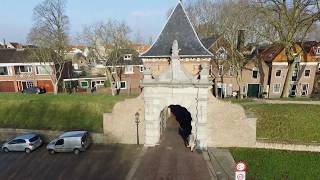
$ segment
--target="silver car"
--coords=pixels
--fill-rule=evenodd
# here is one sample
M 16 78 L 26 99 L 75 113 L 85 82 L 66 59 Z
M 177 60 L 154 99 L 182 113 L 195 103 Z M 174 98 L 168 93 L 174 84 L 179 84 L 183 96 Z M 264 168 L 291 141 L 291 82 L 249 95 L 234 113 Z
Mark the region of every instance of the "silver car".
M 24 152 L 29 153 L 32 151 L 36 149 L 42 145 L 42 141 L 38 134 L 25 134 L 23 135 L 17 136 L 17 137 L 7 142 L 2 145 L 2 149 L 4 152 L 15 151 L 26 151 Z
M 48 150 L 50 154 L 54 154 L 56 152 L 74 152 L 74 154 L 78 155 L 79 153 L 84 151 L 88 148 L 92 141 L 87 131 L 72 131 L 70 132 L 66 132 L 50 142 L 47 146 L 47 150 Z

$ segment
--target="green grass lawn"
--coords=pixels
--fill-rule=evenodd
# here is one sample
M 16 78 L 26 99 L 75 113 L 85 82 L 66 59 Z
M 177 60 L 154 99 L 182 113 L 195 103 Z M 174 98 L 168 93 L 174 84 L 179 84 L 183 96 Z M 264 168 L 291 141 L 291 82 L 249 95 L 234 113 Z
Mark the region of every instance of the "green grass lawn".
M 245 107 L 246 111 L 254 113 L 257 118 L 257 138 L 266 138 L 272 141 L 277 141 L 293 143 L 320 143 L 320 105 L 311 105 L 289 104 L 248 104 L 243 106 Z
M 293 180 L 318 180 L 320 177 L 320 170 L 319 166 L 320 162 L 320 153 L 298 152 L 294 152 L 275 150 L 253 149 L 237 148 L 235 149 L 231 149 L 231 152 L 237 162 L 241 160 L 246 162 L 248 166 L 247 179 L 272 180 L 274 179 L 279 180 L 284 180 L 288 179 Z
M 111 112 L 115 103 L 129 97 L 127 96 L 119 96 L 97 95 L 99 94 L 91 95 L 84 94 L 82 95 L 74 95 L 60 94 L 56 96 L 51 94 L 41 95 L 6 94 L 0 94 L 0 128 L 15 128 L 38 129 L 61 130 L 85 129 L 90 131 L 99 132 L 103 131 L 102 125 L 103 113 Z

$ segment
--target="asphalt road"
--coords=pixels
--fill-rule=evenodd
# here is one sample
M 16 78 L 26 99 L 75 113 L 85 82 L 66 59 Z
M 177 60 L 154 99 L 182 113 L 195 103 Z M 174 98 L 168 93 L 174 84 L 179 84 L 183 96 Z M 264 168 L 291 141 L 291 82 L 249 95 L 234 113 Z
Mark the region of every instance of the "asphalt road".
M 142 148 L 132 145 L 93 145 L 86 151 L 77 156 L 72 153 L 57 153 L 53 155 L 48 154 L 45 147 L 43 146 L 30 154 L 26 154 L 22 152 L 8 152 L 10 153 L 0 152 L 0 180 L 69 180 L 97 180 L 101 179 L 108 180 L 124 180 L 134 161 L 137 157 Z

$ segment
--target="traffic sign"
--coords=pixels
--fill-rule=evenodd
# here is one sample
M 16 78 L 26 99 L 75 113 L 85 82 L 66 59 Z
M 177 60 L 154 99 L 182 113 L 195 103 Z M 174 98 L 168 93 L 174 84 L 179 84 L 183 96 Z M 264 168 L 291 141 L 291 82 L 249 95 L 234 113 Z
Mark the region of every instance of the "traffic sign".
M 246 178 L 246 174 L 247 166 L 245 162 L 241 161 L 240 161 L 236 163 L 235 172 L 235 180 L 245 180 Z

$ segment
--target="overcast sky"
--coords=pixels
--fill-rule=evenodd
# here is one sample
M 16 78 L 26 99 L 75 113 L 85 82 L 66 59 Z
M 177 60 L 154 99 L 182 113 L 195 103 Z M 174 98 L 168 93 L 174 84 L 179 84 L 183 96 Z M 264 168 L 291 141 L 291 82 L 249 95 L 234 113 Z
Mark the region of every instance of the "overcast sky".
M 147 40 L 151 35 L 154 39 L 159 34 L 166 20 L 166 14 L 168 10 L 176 5 L 177 0 L 68 0 L 67 7 L 67 15 L 69 16 L 71 25 L 71 35 L 81 32 L 83 25 L 90 24 L 100 21 L 106 21 L 111 18 L 114 18 L 118 20 L 127 22 L 134 32 L 140 31 L 141 35 Z M 0 0 L 0 38 L 2 43 L 4 37 L 7 41 L 11 41 L 26 43 L 26 37 L 33 23 L 32 18 L 33 8 L 43 0 Z

